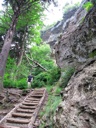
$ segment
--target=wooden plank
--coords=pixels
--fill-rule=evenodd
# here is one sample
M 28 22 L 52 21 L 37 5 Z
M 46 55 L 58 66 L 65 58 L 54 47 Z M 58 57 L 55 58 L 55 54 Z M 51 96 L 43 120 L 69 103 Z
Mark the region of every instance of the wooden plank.
M 9 118 L 8 117 L 7 122 L 14 123 L 27 124 L 31 121 L 27 119 L 19 119 L 13 118 Z
M 39 97 L 44 95 L 42 94 L 33 94 L 32 97 L 36 96 L 40 96 Z
M 32 94 L 40 94 L 40 95 L 44 93 L 44 91 L 42 92 L 35 92 Z
M 20 105 L 19 107 L 23 109 L 35 109 L 36 108 L 35 104 L 34 106 L 30 106 Z
M 32 114 L 20 113 L 18 113 L 14 112 L 16 113 L 12 113 L 12 117 L 22 117 L 27 118 L 32 117 Z
M 38 101 L 40 101 L 40 99 L 36 98 L 31 97 L 33 98 L 31 98 L 29 97 L 25 100 L 30 100 L 35 101 L 33 100 Z
M 33 101 L 27 100 L 25 100 L 25 102 L 32 103 L 39 103 L 40 99 L 39 101 L 31 100 Z
M 45 88 L 43 95 L 43 96 L 40 101 L 35 111 L 36 112 L 34 112 L 29 124 L 28 123 L 28 128 L 33 128 L 34 127 L 34 123 L 38 114 L 39 111 L 44 100 L 46 94 L 46 90 Z
M 35 106 L 39 103 L 35 103 L 31 102 L 33 103 L 24 102 L 21 104 L 28 106 Z
M 19 112 L 29 113 L 33 113 L 35 111 L 33 110 L 25 109 L 27 110 L 18 108 L 16 111 Z
M 0 126 L 0 128 L 20 128 L 22 127 L 11 126 L 3 125 L 5 126 Z
M 42 95 L 32 95 L 33 98 L 42 98 Z

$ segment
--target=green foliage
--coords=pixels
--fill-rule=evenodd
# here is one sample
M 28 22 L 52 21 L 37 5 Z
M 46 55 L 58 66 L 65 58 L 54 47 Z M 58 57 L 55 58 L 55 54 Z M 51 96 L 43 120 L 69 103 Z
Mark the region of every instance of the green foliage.
M 59 93 L 63 90 L 62 89 L 61 87 L 57 87 L 55 91 L 56 94 L 61 94 Z
M 50 128 L 54 128 L 52 127 L 53 125 L 53 117 L 59 104 L 62 100 L 60 96 L 56 96 L 56 93 L 57 95 L 58 93 L 59 92 L 55 93 L 55 96 L 54 93 L 51 92 L 52 88 L 52 86 L 48 86 L 50 87 L 47 87 L 47 90 L 50 95 L 49 95 L 47 104 L 46 105 L 44 109 L 40 114 L 40 116 L 45 118 L 47 121 L 48 122 L 50 123 L 48 124 Z M 44 128 L 46 122 L 43 122 L 43 120 L 40 126 L 40 128 Z M 58 90 L 62 90 L 60 89 L 58 88 Z
M 92 2 L 86 2 L 83 6 L 86 10 L 87 11 L 88 11 L 94 6 Z
M 53 88 L 53 86 L 51 85 L 47 86 L 46 85 L 46 89 L 49 95 L 50 93 L 51 95 L 51 92 Z
M 40 64 L 45 68 L 48 70 L 48 71 L 47 75 L 46 73 L 43 74 L 47 77 L 49 77 L 47 78 L 43 78 L 46 79 L 48 79 L 45 81 L 49 81 L 48 80 L 50 76 L 50 80 L 51 78 L 50 73 L 48 72 L 54 72 L 50 70 L 54 69 L 52 70 L 54 70 L 55 66 L 54 67 L 54 62 L 50 57 L 51 52 L 50 49 L 49 45 L 45 44 L 40 44 L 42 45 L 36 45 L 31 48 L 31 55 L 30 55 L 32 59 L 39 63 Z M 34 81 L 35 79 L 38 80 L 36 79 L 41 80 L 40 76 L 41 78 L 42 76 L 43 69 L 42 69 L 39 67 L 35 68 L 32 69 L 32 73 L 35 77 L 36 76 L 35 78 Z M 38 84 L 38 81 L 37 84 L 35 82 L 36 85 L 35 86 Z M 53 71 L 56 72 L 58 70 Z M 38 74 L 42 73 L 41 74 L 41 75 Z M 56 74 L 55 72 L 54 75 L 53 76 Z M 41 84 L 43 84 L 42 82 Z M 40 81 L 39 83 L 40 84 Z
M 61 78 L 60 85 L 65 88 L 67 86 L 68 82 L 73 74 L 75 70 L 75 69 L 71 67 L 67 67 L 67 68 L 62 70 L 62 74 Z
M 11 17 L 13 14 L 13 12 L 11 8 L 10 7 L 7 11 L 7 13 L 3 12 L 5 11 L 0 11 L 0 34 L 3 34 L 4 35 L 8 29 L 11 22 Z
M 32 87 L 40 87 L 52 85 L 57 81 L 58 81 L 58 80 L 60 76 L 60 70 L 56 67 L 54 67 L 54 68 L 47 72 L 42 72 L 40 73 L 36 76 L 35 77 L 32 84 Z
M 90 54 L 89 52 L 89 57 L 92 58 L 94 58 L 96 55 L 96 50 L 93 50 Z
M 61 73 L 61 69 L 57 67 L 53 67 L 50 71 L 52 80 L 53 82 L 57 82 L 60 77 Z
M 5 79 L 4 77 L 4 82 L 3 83 L 5 88 L 14 88 L 16 86 L 15 82 L 11 81 L 13 80 Z
M 60 69 L 55 66 L 54 67 L 54 63 L 53 61 L 50 57 L 50 49 L 48 45 L 40 45 L 40 47 L 38 46 L 34 46 L 32 49 L 32 54 L 33 52 L 32 56 L 36 62 L 37 59 L 37 63 L 38 62 L 43 66 L 48 69 L 48 72 L 44 72 L 41 68 L 36 68 L 30 69 L 33 67 L 28 66 L 28 62 L 27 64 L 26 60 L 23 60 L 20 66 L 18 68 L 16 65 L 15 59 L 13 59 L 10 57 L 8 58 L 7 62 L 6 71 L 5 69 L 4 83 L 4 87 L 12 87 L 21 88 L 25 88 L 27 87 L 26 83 L 27 85 L 27 77 L 30 71 L 34 77 L 34 79 L 32 83 L 32 88 L 39 87 L 47 86 L 51 85 L 51 86 L 56 82 L 57 82 L 60 76 Z
M 50 53 L 51 53 L 49 45 L 45 44 L 40 44 L 42 45 L 36 45 L 32 47 L 31 52 L 32 54 L 31 55 L 33 59 L 34 60 L 35 60 L 40 63 L 40 64 L 46 68 L 47 66 L 47 69 L 52 69 L 52 68 L 54 64 L 53 60 L 50 58 Z
M 17 68 L 16 65 L 16 63 L 14 59 L 10 58 L 10 57 L 9 55 L 7 62 L 5 73 L 4 78 L 4 87 L 6 88 L 10 87 L 8 88 L 18 88 L 23 89 L 27 88 L 27 80 L 28 68 L 24 65 L 23 61 L 21 66 Z
M 28 43 L 31 44 L 37 43 L 38 44 L 41 42 L 40 31 L 42 29 L 43 23 L 41 18 L 43 17 L 43 10 L 41 5 L 39 4 L 41 3 L 37 3 L 37 4 L 32 5 L 31 9 L 26 14 L 22 14 L 19 18 L 16 28 L 17 30 L 21 30 L 20 29 L 25 27 L 26 25 L 28 29 Z
M 27 87 L 27 83 L 26 78 L 21 79 L 17 81 L 18 80 L 13 80 L 9 78 L 11 76 L 9 74 L 5 74 L 4 77 L 4 87 L 7 88 L 15 88 L 26 89 Z
M 17 80 L 25 78 L 27 79 L 28 74 L 30 69 L 29 68 L 27 65 L 27 63 L 23 60 L 20 66 L 16 68 L 14 72 L 14 76 Z
M 36 76 L 33 82 L 32 87 L 41 87 L 46 85 L 46 83 L 47 85 L 51 77 L 50 74 L 49 74 L 46 72 L 42 72 Z
M 27 82 L 26 78 L 24 78 L 18 81 L 17 82 L 17 88 L 24 89 L 28 88 L 27 87 Z
M 51 114 L 55 112 L 58 105 L 61 101 L 61 97 L 59 96 L 49 96 L 48 101 L 46 107 L 47 105 L 46 110 L 46 112 L 50 114 L 51 111 Z

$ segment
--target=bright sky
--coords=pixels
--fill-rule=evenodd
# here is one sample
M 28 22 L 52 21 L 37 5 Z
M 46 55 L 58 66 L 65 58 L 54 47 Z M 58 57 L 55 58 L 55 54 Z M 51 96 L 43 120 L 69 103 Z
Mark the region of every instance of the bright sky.
M 55 5 L 51 4 L 48 10 L 50 11 L 48 12 L 49 11 L 45 11 L 45 15 L 47 15 L 46 18 L 46 20 L 44 20 L 45 25 L 49 25 L 60 20 L 61 18 L 62 20 L 62 14 L 63 16 L 62 9 L 66 3 L 74 4 L 75 3 L 83 1 L 81 0 L 57 0 L 58 2 L 58 7 L 54 7 L 54 6 Z M 3 9 L 2 6 L 3 0 L 0 0 L 0 10 Z

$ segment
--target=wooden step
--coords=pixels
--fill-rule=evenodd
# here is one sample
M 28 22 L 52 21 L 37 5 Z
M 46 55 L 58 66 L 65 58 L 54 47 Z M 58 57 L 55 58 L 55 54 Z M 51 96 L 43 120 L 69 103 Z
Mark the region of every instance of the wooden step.
M 32 106 L 20 105 L 19 107 L 23 109 L 35 109 L 36 107 L 37 106 Z
M 14 123 L 6 122 L 6 125 L 4 125 L 4 128 L 28 128 L 28 124 L 24 124 Z
M 39 103 L 32 103 L 24 102 L 21 104 L 28 106 L 35 106 Z
M 38 95 L 37 95 L 33 95 L 28 98 L 37 98 L 39 100 L 43 97 Z
M 41 95 L 32 95 L 33 98 L 41 98 L 43 96 Z
M 28 113 L 33 113 L 34 111 L 35 110 L 23 109 L 19 108 L 15 111 L 19 112 Z
M 32 103 L 39 103 L 39 101 L 31 100 L 33 101 L 29 100 L 25 100 L 25 102 Z
M 36 92 L 32 93 L 33 96 L 35 94 L 42 95 L 44 94 L 42 92 Z
M 11 126 L 3 125 L 5 126 L 0 126 L 0 128 L 21 128 L 16 126 Z
M 13 118 L 9 118 L 8 117 L 7 122 L 14 123 L 27 124 L 31 121 L 28 119 L 19 119 Z
M 31 97 L 33 98 L 28 97 L 26 100 L 38 101 L 40 101 L 40 99 L 36 98 Z
M 43 93 L 38 93 L 34 92 L 34 94 L 33 92 L 31 96 L 34 95 L 43 95 Z
M 15 117 L 21 117 L 28 118 L 32 117 L 32 114 L 19 113 L 14 113 L 16 112 L 12 113 L 12 116 Z
M 43 90 L 38 89 L 38 90 L 33 91 L 35 92 L 44 92 L 44 90 Z

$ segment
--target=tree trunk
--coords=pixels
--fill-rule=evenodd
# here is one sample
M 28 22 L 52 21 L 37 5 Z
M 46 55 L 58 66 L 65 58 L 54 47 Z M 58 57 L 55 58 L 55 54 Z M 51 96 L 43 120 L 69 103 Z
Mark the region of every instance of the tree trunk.
M 21 38 L 22 44 L 20 54 L 20 56 L 17 63 L 17 67 L 19 67 L 21 64 L 23 57 L 24 51 L 24 47 L 26 36 L 27 27 L 26 26 L 24 30 L 23 37 L 21 34 L 22 40 Z
M 24 42 L 22 42 L 22 47 L 20 52 L 20 56 L 18 62 L 17 61 L 17 66 L 18 68 L 21 64 L 23 56 L 24 50 Z
M 3 82 L 4 74 L 6 63 L 8 56 L 11 45 L 12 40 L 15 32 L 16 25 L 18 17 L 17 18 L 16 14 L 14 14 L 12 20 L 12 22 L 9 29 L 6 34 L 3 47 L 1 52 L 0 55 L 0 90 L 4 89 L 3 88 Z

